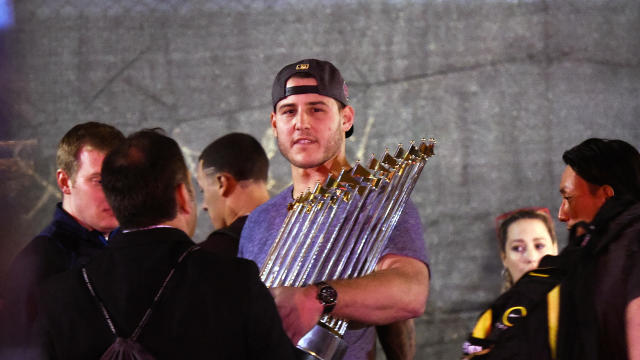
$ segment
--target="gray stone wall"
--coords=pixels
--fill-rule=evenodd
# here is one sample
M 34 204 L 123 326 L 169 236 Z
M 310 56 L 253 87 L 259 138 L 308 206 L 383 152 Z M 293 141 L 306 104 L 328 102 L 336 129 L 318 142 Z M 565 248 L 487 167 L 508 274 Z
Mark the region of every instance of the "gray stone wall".
M 199 153 L 212 139 L 232 131 L 248 132 L 259 139 L 271 157 L 270 188 L 273 194 L 289 184 L 289 168 L 278 152 L 269 125 L 271 80 L 281 66 L 305 57 L 328 59 L 339 67 L 347 81 L 356 116 L 355 134 L 347 142 L 350 160 L 367 159 L 369 155 L 421 137 L 437 137 L 437 148 L 412 196 L 421 213 L 430 255 L 432 278 L 427 312 L 416 321 L 418 359 L 450 359 L 459 357 L 460 345 L 479 311 L 498 294 L 501 268 L 495 243 L 493 220 L 497 214 L 522 206 L 546 206 L 556 213 L 560 200 L 556 187 L 563 167 L 561 153 L 589 136 L 620 138 L 640 147 L 640 3 L 633 0 L 579 0 L 546 1 L 475 0 L 407 1 L 397 0 L 323 1 L 87 0 L 47 1 L 23 0 L 14 2 L 15 26 L 1 31 L 0 172 L 3 229 L 0 274 L 14 254 L 50 220 L 53 205 L 60 197 L 55 185 L 55 144 L 73 124 L 93 120 L 113 124 L 128 134 L 141 128 L 160 126 L 177 139 L 193 167 Z M 212 229 L 202 213 L 196 238 L 201 240 Z M 567 232 L 560 228 L 559 235 L 564 240 Z

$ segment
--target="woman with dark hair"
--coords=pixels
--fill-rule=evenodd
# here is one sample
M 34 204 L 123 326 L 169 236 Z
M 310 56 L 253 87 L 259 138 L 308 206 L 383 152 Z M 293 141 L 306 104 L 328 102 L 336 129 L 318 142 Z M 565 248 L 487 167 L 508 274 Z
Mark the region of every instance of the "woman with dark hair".
M 538 267 L 541 258 L 548 254 L 557 255 L 558 251 L 555 229 L 547 208 L 522 208 L 501 215 L 496 218 L 496 225 L 498 242 L 501 260 L 504 266 L 503 273 L 504 280 L 502 289 L 503 293 L 522 277 L 525 273 Z

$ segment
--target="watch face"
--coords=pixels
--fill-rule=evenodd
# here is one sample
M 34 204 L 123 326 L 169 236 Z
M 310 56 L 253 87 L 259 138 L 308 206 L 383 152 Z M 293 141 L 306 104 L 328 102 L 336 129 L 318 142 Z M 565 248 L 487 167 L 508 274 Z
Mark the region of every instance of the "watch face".
M 318 294 L 318 299 L 324 304 L 333 304 L 336 302 L 337 294 L 336 290 L 330 286 L 326 285 L 321 288 Z
M 320 282 L 315 284 L 318 288 L 317 298 L 324 307 L 323 311 L 323 315 L 327 315 L 327 314 L 331 313 L 335 306 L 337 301 L 337 291 L 332 287 L 328 284 L 324 282 Z

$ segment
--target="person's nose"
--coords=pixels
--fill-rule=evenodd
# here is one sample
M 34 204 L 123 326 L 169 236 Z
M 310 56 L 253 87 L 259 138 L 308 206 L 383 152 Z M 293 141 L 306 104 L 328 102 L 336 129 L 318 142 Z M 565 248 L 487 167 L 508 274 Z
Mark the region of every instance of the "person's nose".
M 568 206 L 567 201 L 563 199 L 560 207 L 558 213 L 558 220 L 562 222 L 566 222 L 569 220 L 568 211 Z
M 310 120 L 308 114 L 306 114 L 306 112 L 301 109 L 297 112 L 295 120 L 295 129 L 298 130 L 302 130 L 307 129 L 309 128 Z
M 537 262 L 538 258 L 538 254 L 536 254 L 536 252 L 532 250 L 526 250 L 524 254 L 524 257 L 526 262 L 531 264 L 535 264 Z

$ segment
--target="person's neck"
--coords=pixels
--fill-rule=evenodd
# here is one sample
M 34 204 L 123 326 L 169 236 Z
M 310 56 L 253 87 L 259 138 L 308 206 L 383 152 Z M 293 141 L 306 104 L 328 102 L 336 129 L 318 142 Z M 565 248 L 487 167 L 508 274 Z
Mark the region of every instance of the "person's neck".
M 345 157 L 339 157 L 326 162 L 320 166 L 311 168 L 299 168 L 292 165 L 291 167 L 293 186 L 293 193 L 292 195 L 294 199 L 296 198 L 308 190 L 313 190 L 317 183 L 321 184 L 331 175 L 337 176 L 342 170 L 350 167 L 350 166 Z
M 240 217 L 248 215 L 257 207 L 269 200 L 269 194 L 265 182 L 250 181 L 244 182 L 245 181 L 239 183 L 237 188 L 227 201 L 228 203 L 225 219 L 226 226 L 228 226 Z
M 75 215 L 75 212 L 69 201 L 64 198 L 64 195 L 61 207 L 64 211 L 70 216 L 81 226 L 88 231 L 97 231 L 99 232 L 108 240 L 110 234 L 114 229 L 104 232 L 106 231 L 100 231 L 96 229 L 95 229 L 82 221 Z
M 191 233 L 190 235 L 190 228 L 186 219 L 186 217 L 182 216 L 179 213 L 178 216 L 170 220 L 161 223 L 156 225 L 158 227 L 172 227 L 181 230 L 187 234 L 191 239 L 192 235 Z

